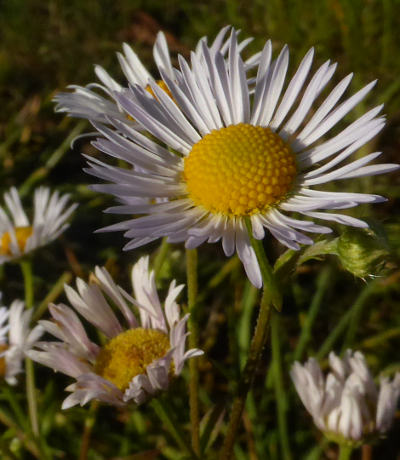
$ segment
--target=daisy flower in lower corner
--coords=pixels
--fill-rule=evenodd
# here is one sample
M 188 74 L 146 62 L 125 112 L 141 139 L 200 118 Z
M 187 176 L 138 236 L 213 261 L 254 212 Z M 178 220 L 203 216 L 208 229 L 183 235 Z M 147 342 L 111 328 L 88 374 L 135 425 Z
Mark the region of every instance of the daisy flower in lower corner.
M 344 441 L 357 445 L 361 443 L 383 435 L 389 430 L 393 422 L 400 393 L 400 373 L 397 373 L 392 381 L 385 377 L 380 379 L 380 389 L 375 383 L 362 353 L 347 350 L 342 360 L 331 351 L 329 357 L 330 371 L 325 377 L 315 359 L 311 358 L 303 365 L 297 362 L 292 366 L 291 377 L 302 402 L 313 418 L 315 424 L 327 437 L 340 443 Z
M 347 99 L 341 100 L 353 77 L 349 74 L 328 93 L 324 92 L 337 67 L 328 60 L 310 76 L 314 50 L 310 50 L 303 59 L 293 77 L 286 82 L 289 60 L 289 51 L 286 45 L 276 59 L 272 60 L 272 46 L 269 40 L 263 48 L 257 69 L 255 86 L 249 86 L 235 31 L 231 32 L 226 58 L 220 51 L 211 50 L 203 41 L 201 55 L 192 52 L 190 63 L 180 56 L 179 61 L 181 79 L 174 81 L 160 68 L 161 75 L 172 96 L 150 82 L 157 100 L 137 84 L 122 93 L 114 93 L 119 105 L 142 126 L 144 133 L 133 130 L 126 121 L 109 116 L 109 124 L 93 123 L 100 135 L 93 146 L 111 157 L 121 159 L 128 163 L 128 168 L 121 168 L 90 157 L 88 173 L 110 183 L 93 185 L 93 190 L 112 194 L 122 203 L 128 198 L 143 197 L 150 199 L 147 204 L 124 204 L 106 210 L 113 213 L 130 215 L 129 220 L 109 227 L 103 230 L 123 230 L 130 241 L 124 249 L 132 249 L 161 237 L 168 237 L 169 242 L 185 242 L 186 248 L 194 248 L 205 242 L 220 242 L 227 257 L 237 252 L 252 283 L 259 288 L 262 284 L 261 273 L 246 230 L 246 218 L 251 220 L 253 237 L 263 239 L 267 231 L 288 248 L 299 249 L 301 244 L 312 244 L 313 240 L 302 232 L 329 233 L 331 228 L 287 214 L 294 212 L 312 219 L 331 221 L 352 226 L 367 227 L 366 223 L 348 215 L 329 211 L 350 208 L 360 204 L 386 201 L 383 197 L 372 194 L 326 191 L 313 188 L 328 182 L 390 172 L 399 167 L 393 164 L 369 164 L 382 153 L 375 152 L 350 162 L 349 158 L 384 127 L 385 119 L 379 115 L 383 106 L 375 107 L 337 133 L 324 140 L 323 136 L 335 127 L 369 92 L 376 82 L 371 83 Z M 166 198 L 167 202 L 157 202 L 161 198 Z
M 9 384 L 14 386 L 17 382 L 17 375 L 22 372 L 22 364 L 26 353 L 32 348 L 43 333 L 41 326 L 36 326 L 30 331 L 30 323 L 33 311 L 33 309 L 25 310 L 25 303 L 19 300 L 14 300 L 9 308 L 5 307 L 0 307 L 0 380 L 3 379 Z
M 67 205 L 69 198 L 68 194 L 61 195 L 56 191 L 52 193 L 48 187 L 40 187 L 35 190 L 33 198 L 33 218 L 29 219 L 23 208 L 17 189 L 13 187 L 3 195 L 6 204 L 6 208 L 0 208 L 0 264 L 19 258 L 39 247 L 46 245 L 58 237 L 69 225 L 66 221 L 78 205 L 76 204 Z
M 155 284 L 154 272 L 149 270 L 148 257 L 143 257 L 132 268 L 132 282 L 135 298 L 131 296 L 114 282 L 105 268 L 96 268 L 89 284 L 78 278 L 76 283 L 77 290 L 65 285 L 65 292 L 74 309 L 62 304 L 49 306 L 53 321 L 44 320 L 39 322 L 45 330 L 61 341 L 39 342 L 35 350 L 30 351 L 29 356 L 36 361 L 75 378 L 76 382 L 66 388 L 72 394 L 64 400 L 63 409 L 95 399 L 118 406 L 131 402 L 141 404 L 156 393 L 167 389 L 173 377 L 180 375 L 186 360 L 204 353 L 197 349 L 184 350 L 187 337 L 186 326 L 189 315 L 182 317 L 176 299 L 184 285 L 176 285 L 175 280 L 171 283 L 162 308 Z M 100 345 L 92 341 L 88 336 L 76 311 L 104 335 L 106 339 L 105 343 Z M 115 307 L 124 320 L 122 324 L 110 305 Z M 133 313 L 132 306 L 136 310 L 138 317 Z

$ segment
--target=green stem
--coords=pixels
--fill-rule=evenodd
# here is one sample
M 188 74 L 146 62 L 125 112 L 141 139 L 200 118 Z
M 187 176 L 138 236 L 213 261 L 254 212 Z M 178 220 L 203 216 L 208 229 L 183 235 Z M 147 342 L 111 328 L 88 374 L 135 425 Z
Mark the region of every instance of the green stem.
M 319 311 L 325 292 L 329 284 L 332 271 L 329 266 L 322 271 L 317 280 L 317 288 L 312 300 L 310 308 L 307 315 L 306 319 L 302 328 L 301 333 L 294 355 L 294 360 L 297 361 L 301 359 L 303 355 L 305 349 L 309 342 L 311 338 L 311 331 L 317 315 Z
M 43 300 L 38 306 L 32 317 L 32 323 L 36 323 L 43 315 L 47 311 L 49 303 L 55 302 L 59 296 L 64 290 L 64 284 L 68 284 L 72 278 L 72 273 L 66 270 L 60 277 L 53 286 L 49 292 Z
M 97 411 L 99 406 L 99 402 L 95 400 L 91 402 L 89 411 L 85 419 L 84 428 L 82 436 L 79 456 L 79 460 L 87 460 L 89 450 L 91 433 L 96 420 Z
M 285 460 L 292 460 L 291 454 L 286 416 L 287 408 L 287 398 L 285 392 L 282 371 L 282 366 L 280 345 L 279 316 L 273 313 L 271 321 L 271 336 L 272 358 L 272 362 L 271 366 L 274 374 L 274 387 L 276 400 L 277 416 L 279 437 L 282 450 L 282 458 Z
M 16 423 L 11 419 L 7 413 L 5 413 L 0 407 L 0 423 L 1 423 L 14 431 L 16 436 L 25 446 L 28 451 L 36 458 L 40 459 L 41 455 L 39 450 L 33 441 L 30 440 L 25 432 L 20 429 Z
M 376 280 L 369 282 L 361 292 L 350 310 L 352 311 L 350 320 L 343 346 L 343 351 L 348 348 L 353 346 L 357 331 L 358 326 L 361 320 L 362 315 L 365 304 L 366 305 L 367 301 L 376 288 L 376 286 L 379 282 L 379 280 Z
M 360 311 L 368 298 L 374 290 L 376 286 L 377 281 L 372 281 L 363 289 L 354 303 L 350 310 L 347 311 L 341 318 L 335 327 L 330 333 L 322 345 L 316 356 L 317 359 L 320 360 L 324 358 L 333 348 L 336 342 L 341 335 L 351 323 L 355 310 Z M 344 344 L 343 349 L 345 349 L 349 342 L 345 341 Z
M 228 460 L 232 459 L 232 453 L 234 444 L 236 440 L 247 395 L 252 384 L 261 357 L 262 351 L 267 339 L 272 305 L 279 309 L 281 306 L 281 296 L 274 278 L 273 273 L 266 256 L 261 242 L 253 238 L 249 219 L 246 224 L 252 246 L 255 251 L 262 275 L 264 286 L 256 327 L 250 346 L 248 358 L 238 386 L 237 393 L 233 401 L 230 419 L 227 430 L 225 439 L 220 454 L 220 460 Z
M 165 425 L 167 429 L 172 436 L 175 440 L 180 448 L 184 451 L 186 455 L 193 459 L 197 459 L 199 458 L 187 443 L 185 437 L 176 421 L 172 416 L 173 411 L 159 398 L 151 400 L 151 404 L 155 412 L 159 418 Z
M 164 238 L 163 238 L 160 246 L 155 257 L 153 265 L 155 274 L 156 279 L 157 278 L 163 265 L 169 250 L 169 244 L 166 237 Z
M 31 428 L 35 438 L 39 438 L 39 428 L 38 417 L 37 404 L 35 391 L 35 384 L 34 367 L 33 363 L 30 359 L 26 358 L 25 360 L 26 376 L 26 389 L 27 395 L 29 416 L 31 425 Z
M 35 385 L 34 366 L 32 361 L 28 358 L 25 359 L 26 379 L 26 390 L 27 396 L 29 417 L 32 431 L 36 439 L 39 437 L 39 427 L 37 406 Z M 20 265 L 24 280 L 25 297 L 26 308 L 32 308 L 34 302 L 32 265 L 30 259 L 21 259 Z
M 24 281 L 25 297 L 25 303 L 27 308 L 32 308 L 34 300 L 33 280 L 32 267 L 31 260 L 27 259 L 20 260 L 20 266 L 22 273 Z
M 197 249 L 186 249 L 186 268 L 187 278 L 188 300 L 188 308 L 190 315 L 188 325 L 190 334 L 188 340 L 190 348 L 198 348 L 198 335 L 197 316 L 196 305 L 198 288 L 197 273 Z M 190 417 L 191 425 L 191 438 L 193 451 L 200 456 L 200 442 L 199 427 L 200 423 L 199 416 L 199 407 L 198 392 L 199 380 L 197 360 L 192 358 L 189 362 L 189 371 L 190 375 L 189 386 Z
M 343 444 L 341 444 L 339 449 L 339 456 L 338 460 L 350 460 L 353 449 L 351 446 Z

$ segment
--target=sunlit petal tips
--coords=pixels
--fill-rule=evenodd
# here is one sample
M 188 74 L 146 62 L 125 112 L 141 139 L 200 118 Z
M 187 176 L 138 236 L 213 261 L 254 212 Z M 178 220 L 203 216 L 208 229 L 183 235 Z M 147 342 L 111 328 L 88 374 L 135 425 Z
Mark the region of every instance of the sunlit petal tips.
M 68 87 L 72 92 L 60 92 L 54 98 L 56 104 L 56 111 L 68 114 L 69 116 L 107 123 L 110 117 L 124 121 L 134 127 L 140 128 L 134 119 L 129 116 L 122 108 L 118 102 L 117 95 L 126 91 L 129 86 L 137 85 L 146 90 L 149 94 L 155 95 L 150 85 L 154 80 L 133 49 L 125 42 L 122 47 L 123 52 L 118 52 L 117 56 L 119 64 L 126 80 L 124 84 L 118 83 L 103 67 L 96 65 L 94 71 L 100 83 L 91 83 L 86 86 L 72 85 Z M 153 49 L 153 56 L 160 75 L 173 81 L 180 79 L 179 73 L 173 68 L 166 38 L 164 32 L 158 32 Z M 228 47 L 226 37 L 230 27 L 226 26 L 216 37 L 210 48 L 214 53 L 219 52 L 226 54 Z M 254 55 L 245 63 L 246 69 L 250 69 L 256 65 L 258 56 Z M 242 41 L 239 46 L 239 51 L 243 50 L 253 39 L 249 38 Z M 201 60 L 201 44 L 206 41 L 206 36 L 199 40 L 197 55 Z M 157 83 L 162 90 L 169 91 L 163 80 L 157 80 Z
M 155 284 L 154 272 L 150 270 L 148 257 L 143 257 L 132 268 L 132 281 L 134 298 L 115 283 L 105 268 L 96 267 L 90 283 L 77 279 L 77 290 L 67 286 L 65 288 L 67 296 L 74 309 L 62 304 L 49 306 L 53 321 L 40 321 L 42 328 L 60 340 L 55 342 L 40 342 L 28 354 L 34 360 L 74 378 L 76 382 L 66 388 L 72 393 L 61 406 L 65 409 L 78 404 L 84 405 L 93 398 L 112 405 L 120 406 L 130 402 L 141 404 L 159 391 L 166 390 L 174 376 L 179 376 L 187 359 L 204 354 L 200 349 L 186 350 L 186 324 L 188 315 L 181 318 L 180 309 L 175 300 L 183 288 L 172 281 L 164 305 L 161 304 Z M 88 337 L 79 317 L 75 311 L 106 336 L 107 341 L 103 346 L 99 346 Z M 117 311 L 112 310 L 110 300 Z M 0 309 L 0 328 L 2 313 Z
M 4 194 L 4 199 L 6 204 L 6 208 L 0 208 L 0 264 L 19 258 L 37 248 L 45 245 L 56 239 L 70 225 L 66 222 L 78 205 L 77 204 L 67 205 L 69 198 L 68 194 L 61 195 L 56 191 L 52 193 L 48 187 L 40 187 L 35 190 L 33 198 L 33 218 L 30 220 L 24 210 L 17 190 L 14 187 Z
M 343 440 L 357 444 L 362 441 L 370 440 L 387 432 L 391 427 L 400 394 L 400 373 L 397 373 L 392 382 L 387 378 L 381 378 L 379 389 L 375 384 L 362 353 L 347 350 L 342 360 L 332 352 L 329 356 L 331 372 L 324 376 L 317 362 L 312 357 L 303 365 L 297 362 L 292 367 L 291 376 L 299 396 L 307 410 L 312 416 L 317 427 L 329 437 L 338 441 Z
M 0 307 L 0 382 L 2 378 L 9 384 L 14 386 L 17 382 L 17 375 L 22 372 L 22 366 L 26 353 L 29 352 L 39 339 L 43 332 L 42 326 L 37 326 L 30 330 L 30 321 L 32 316 L 33 310 L 26 310 L 24 302 L 18 300 L 14 300 L 9 308 L 4 307 Z
M 393 164 L 371 164 L 381 153 L 377 152 L 349 162 L 352 155 L 383 128 L 386 119 L 380 114 L 382 106 L 376 107 L 327 139 L 322 139 L 373 89 L 374 81 L 351 97 L 343 96 L 351 80 L 350 74 L 325 95 L 321 94 L 333 77 L 337 65 L 326 62 L 315 73 L 311 73 L 314 50 L 308 52 L 292 78 L 288 78 L 289 50 L 286 45 L 276 59 L 272 59 L 271 43 L 267 43 L 257 60 L 258 66 L 254 87 L 249 85 L 248 68 L 242 58 L 236 32 L 232 30 L 226 46 L 226 54 L 202 40 L 189 62 L 179 57 L 178 78 L 171 78 L 168 71 L 160 71 L 167 91 L 150 81 L 153 97 L 137 83 L 122 93 L 115 90 L 112 94 L 121 109 L 140 124 L 141 128 L 151 136 L 151 140 L 129 127 L 129 120 L 109 116 L 107 129 L 100 123 L 94 124 L 100 135 L 94 145 L 105 154 L 128 161 L 130 168 L 123 169 L 89 158 L 88 173 L 109 183 L 92 186 L 94 190 L 114 195 L 123 204 L 108 211 L 128 215 L 130 220 L 105 230 L 126 230 L 125 236 L 131 240 L 125 249 L 134 248 L 160 237 L 168 237 L 169 242 L 184 242 L 189 249 L 206 242 L 221 241 L 226 256 L 237 252 L 252 283 L 259 288 L 262 283 L 260 271 L 246 231 L 245 218 L 251 218 L 254 238 L 261 239 L 269 232 L 285 246 L 298 250 L 302 244 L 312 244 L 313 240 L 301 232 L 328 233 L 330 228 L 292 217 L 287 217 L 285 212 L 296 212 L 310 218 L 336 222 L 349 226 L 366 227 L 366 223 L 353 217 L 332 211 L 350 208 L 362 203 L 384 201 L 381 196 L 357 193 L 320 191 L 313 188 L 328 182 L 390 172 L 399 167 Z M 137 206 L 137 198 L 147 198 L 147 205 Z

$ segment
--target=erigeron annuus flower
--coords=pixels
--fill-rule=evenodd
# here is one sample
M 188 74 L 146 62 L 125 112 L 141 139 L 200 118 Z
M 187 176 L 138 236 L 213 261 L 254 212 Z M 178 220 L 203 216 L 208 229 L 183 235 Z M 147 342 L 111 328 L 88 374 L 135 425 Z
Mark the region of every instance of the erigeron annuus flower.
M 0 307 L 0 380 L 3 379 L 9 384 L 14 386 L 17 382 L 17 375 L 22 372 L 22 363 L 26 353 L 33 347 L 42 334 L 42 328 L 37 326 L 30 330 L 30 323 L 33 310 L 25 310 L 24 302 L 18 300 L 14 300 L 9 308 L 5 307 Z
M 62 341 L 52 342 L 38 342 L 37 349 L 28 353 L 32 359 L 75 378 L 77 382 L 66 388 L 72 393 L 63 403 L 63 409 L 79 404 L 83 405 L 93 398 L 119 407 L 131 401 L 139 405 L 158 392 L 167 389 L 173 376 L 179 376 L 186 360 L 204 353 L 196 348 L 185 351 L 186 336 L 186 325 L 189 315 L 182 317 L 176 299 L 183 287 L 172 281 L 162 308 L 155 284 L 154 272 L 149 270 L 148 257 L 143 257 L 132 268 L 132 282 L 135 298 L 133 298 L 114 282 L 105 268 L 96 267 L 94 274 L 93 283 L 87 284 L 81 279 L 77 279 L 77 290 L 65 285 L 65 292 L 74 309 L 90 323 L 105 335 L 107 342 L 101 346 L 92 341 L 87 335 L 80 319 L 73 309 L 63 304 L 48 306 L 54 321 L 39 321 L 44 329 Z M 119 320 L 110 305 L 115 305 L 124 319 L 125 327 Z M 132 306 L 138 310 L 139 318 L 132 312 Z
M 351 97 L 339 102 L 352 78 L 352 73 L 338 83 L 328 95 L 321 95 L 334 74 L 336 65 L 327 61 L 309 78 L 314 49 L 307 53 L 294 75 L 285 86 L 289 57 L 287 45 L 273 61 L 271 43 L 267 42 L 260 57 L 254 91 L 251 98 L 244 64 L 238 49 L 236 34 L 232 30 L 227 58 L 218 51 L 212 51 L 202 42 L 202 55 L 191 53 L 191 65 L 179 57 L 181 79 L 174 81 L 160 68 L 161 75 L 173 98 L 150 82 L 157 101 L 139 86 L 133 84 L 128 92 L 114 94 L 120 106 L 150 134 L 152 139 L 132 129 L 127 122 L 118 118 L 109 118 L 111 126 L 93 123 L 101 135 L 93 145 L 107 155 L 124 160 L 133 166 L 130 170 L 109 165 L 97 159 L 89 159 L 88 173 L 111 183 L 92 186 L 94 190 L 112 194 L 121 201 L 129 197 L 154 198 L 150 203 L 115 206 L 106 211 L 137 216 L 103 230 L 125 230 L 125 236 L 131 240 L 124 248 L 129 250 L 164 236 L 171 242 L 185 242 L 186 248 L 194 248 L 206 241 L 212 243 L 221 240 L 224 252 L 228 257 L 237 251 L 251 282 L 258 287 L 262 285 L 261 273 L 247 233 L 245 221 L 251 219 L 253 237 L 263 240 L 266 230 L 288 248 L 299 249 L 299 244 L 313 244 L 313 240 L 302 232 L 329 233 L 331 228 L 286 215 L 287 212 L 296 212 L 308 217 L 361 227 L 368 226 L 365 222 L 344 214 L 320 211 L 350 208 L 362 203 L 377 203 L 386 199 L 373 194 L 321 191 L 311 188 L 335 180 L 386 173 L 397 168 L 394 164 L 370 164 L 381 152 L 372 153 L 349 163 L 345 161 L 384 127 L 385 119 L 379 114 L 383 106 L 373 108 L 330 139 L 322 141 L 322 136 L 329 131 L 367 95 L 376 82 L 371 83 Z M 161 198 L 168 198 L 166 202 L 156 202 Z M 144 169 L 136 172 L 135 164 Z
M 292 367 L 291 376 L 297 391 L 306 409 L 312 416 L 317 427 L 329 437 L 338 441 L 342 438 L 356 444 L 363 440 L 383 434 L 389 430 L 393 421 L 398 399 L 400 395 L 400 373 L 397 373 L 392 381 L 385 377 L 380 379 L 380 389 L 375 384 L 362 353 L 347 350 L 342 360 L 332 352 L 328 355 L 331 370 L 325 377 L 316 360 L 312 357 L 303 365 L 297 362 Z
M 68 86 L 74 92 L 62 92 L 57 94 L 53 100 L 57 103 L 55 111 L 66 113 L 71 116 L 108 123 L 110 117 L 125 121 L 131 125 L 138 127 L 134 119 L 127 114 L 119 103 L 116 95 L 124 92 L 129 88 L 117 82 L 103 67 L 95 65 L 95 73 L 101 83 L 91 83 L 84 87 L 77 85 Z M 123 53 L 118 52 L 117 55 L 120 66 L 127 81 L 128 85 L 138 85 L 145 89 L 154 97 L 154 93 L 149 82 L 156 84 L 170 95 L 169 91 L 163 80 L 154 81 L 152 76 L 129 45 L 124 42 L 123 47 Z M 172 65 L 170 53 L 165 35 L 160 31 L 157 35 L 153 50 L 153 55 L 156 66 L 166 74 L 172 80 L 180 79 L 179 75 Z M 218 34 L 210 47 L 211 52 L 220 51 L 225 54 L 228 47 L 225 38 L 230 26 L 225 26 Z M 246 68 L 250 70 L 255 64 L 259 56 L 254 54 L 246 63 Z M 253 39 L 248 37 L 240 43 L 240 50 L 244 49 Z M 201 55 L 201 43 L 206 42 L 207 38 L 203 37 L 197 45 L 196 54 Z
M 30 252 L 39 247 L 46 245 L 55 239 L 70 225 L 65 222 L 76 208 L 78 204 L 73 204 L 67 207 L 67 203 L 69 199 L 69 194 L 60 195 L 57 191 L 52 193 L 48 187 L 40 187 L 35 190 L 33 200 L 33 218 L 29 220 L 24 210 L 18 192 L 13 186 L 9 191 L 4 194 L 4 198 L 7 208 L 0 208 L 0 264 L 20 257 Z

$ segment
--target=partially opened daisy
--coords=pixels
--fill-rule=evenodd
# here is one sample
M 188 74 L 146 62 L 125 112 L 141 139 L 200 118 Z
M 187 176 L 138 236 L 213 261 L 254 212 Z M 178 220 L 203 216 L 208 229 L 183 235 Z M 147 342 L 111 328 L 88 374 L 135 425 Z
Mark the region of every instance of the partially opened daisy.
M 84 87 L 76 85 L 68 86 L 74 92 L 61 92 L 55 96 L 56 112 L 64 112 L 71 116 L 108 123 L 108 117 L 113 117 L 125 121 L 131 125 L 137 126 L 134 119 L 127 114 L 119 103 L 116 95 L 122 93 L 127 90 L 128 86 L 119 84 L 103 67 L 95 65 L 95 73 L 101 83 L 91 83 Z M 142 63 L 137 55 L 128 44 L 123 43 L 123 53 L 117 53 L 118 60 L 128 85 L 138 85 L 154 96 L 150 83 L 157 84 L 165 91 L 169 91 L 163 80 L 155 80 Z M 180 78 L 179 73 L 172 67 L 170 53 L 165 35 L 160 31 L 157 35 L 153 50 L 153 55 L 156 66 L 166 74 L 173 81 Z M 210 53 L 219 51 L 225 54 L 228 48 L 228 43 L 225 38 L 230 26 L 225 26 L 218 34 L 210 47 Z M 246 69 L 253 67 L 259 56 L 254 54 L 246 63 Z M 240 50 L 244 49 L 253 39 L 248 37 L 239 44 Z M 201 43 L 208 41 L 204 36 L 197 45 L 197 53 L 201 55 Z
M 13 259 L 17 259 L 39 247 L 46 245 L 58 237 L 69 225 L 66 221 L 77 207 L 77 204 L 67 205 L 69 198 L 68 194 L 61 195 L 56 191 L 52 193 L 48 187 L 40 187 L 35 190 L 33 198 L 33 218 L 29 219 L 23 208 L 19 195 L 16 189 L 13 187 L 3 195 L 7 208 L 5 209 L 0 207 L 0 264 L 4 263 Z
M 228 257 L 237 251 L 251 282 L 258 287 L 262 285 L 261 273 L 246 230 L 245 219 L 251 219 L 253 236 L 257 239 L 265 238 L 265 229 L 288 248 L 299 249 L 299 244 L 313 244 L 313 240 L 302 232 L 329 233 L 331 228 L 286 215 L 292 211 L 305 216 L 365 228 L 367 223 L 347 215 L 322 211 L 350 208 L 362 203 L 374 203 L 384 201 L 382 197 L 371 194 L 321 191 L 312 187 L 332 181 L 389 172 L 397 168 L 394 164 L 368 164 L 381 155 L 378 151 L 351 162 L 345 161 L 384 127 L 385 119 L 380 114 L 382 105 L 372 109 L 329 139 L 322 142 L 322 136 L 329 131 L 366 96 L 375 84 L 371 83 L 352 96 L 339 102 L 352 78 L 352 73 L 338 83 L 329 94 L 321 95 L 334 74 L 336 66 L 328 61 L 309 77 L 313 56 L 313 48 L 307 53 L 293 77 L 285 84 L 290 52 L 286 46 L 273 61 L 271 43 L 267 42 L 260 57 L 254 91 L 251 98 L 244 64 L 238 49 L 236 33 L 232 30 L 227 59 L 218 51 L 213 52 L 203 41 L 201 55 L 192 52 L 190 64 L 179 57 L 181 79 L 174 81 L 160 68 L 161 75 L 173 98 L 151 81 L 150 85 L 157 100 L 139 85 L 132 85 L 129 91 L 113 94 L 121 107 L 153 137 L 146 136 L 132 129 L 127 121 L 110 117 L 111 126 L 93 123 L 101 135 L 93 145 L 109 156 L 125 160 L 133 168 L 125 169 L 109 165 L 96 159 L 90 159 L 88 173 L 112 183 L 92 186 L 95 190 L 112 194 L 121 201 L 129 197 L 151 197 L 151 203 L 115 206 L 107 211 L 121 214 L 142 215 L 112 226 L 104 230 L 125 230 L 125 236 L 131 240 L 124 249 L 132 249 L 164 236 L 171 242 L 185 242 L 186 248 L 194 248 L 206 241 L 212 243 L 221 240 L 224 252 Z M 136 171 L 132 165 L 139 165 L 144 170 Z M 156 202 L 161 198 L 168 198 L 167 202 Z
M 66 389 L 72 393 L 63 403 L 63 409 L 79 404 L 83 405 L 93 399 L 119 406 L 132 401 L 139 405 L 158 392 L 167 389 L 172 378 L 180 374 L 187 359 L 203 354 L 202 350 L 192 349 L 185 351 L 187 314 L 182 319 L 176 299 L 184 285 L 176 286 L 175 280 L 171 282 L 163 307 L 161 305 L 155 285 L 154 272 L 149 270 L 148 257 L 143 257 L 132 268 L 132 281 L 135 298 L 133 298 L 114 282 L 105 268 L 96 267 L 92 283 L 87 284 L 81 279 L 77 279 L 77 290 L 65 285 L 65 292 L 74 309 L 106 337 L 106 343 L 101 346 L 91 340 L 86 333 L 81 321 L 72 308 L 63 304 L 48 306 L 54 321 L 39 321 L 44 329 L 62 341 L 38 343 L 37 348 L 28 354 L 32 359 L 75 378 L 76 382 Z M 111 306 L 115 306 L 124 320 L 122 324 Z M 134 314 L 133 309 L 138 313 L 138 317 Z
M 330 438 L 340 442 L 344 440 L 356 445 L 382 435 L 388 431 L 392 425 L 400 393 L 400 373 L 397 373 L 392 381 L 385 377 L 380 379 L 380 389 L 375 383 L 362 353 L 347 350 L 342 360 L 332 352 L 329 354 L 330 372 L 325 376 L 317 362 L 314 358 L 310 358 L 304 365 L 296 362 L 291 371 L 291 376 L 297 391 L 304 405 L 313 418 L 315 425 Z
M 14 300 L 9 308 L 5 307 L 0 307 L 0 380 L 3 379 L 9 384 L 14 386 L 17 382 L 17 375 L 22 372 L 22 364 L 26 353 L 32 348 L 43 332 L 41 327 L 37 326 L 30 330 L 30 323 L 33 310 L 25 310 L 24 302 L 18 300 Z

